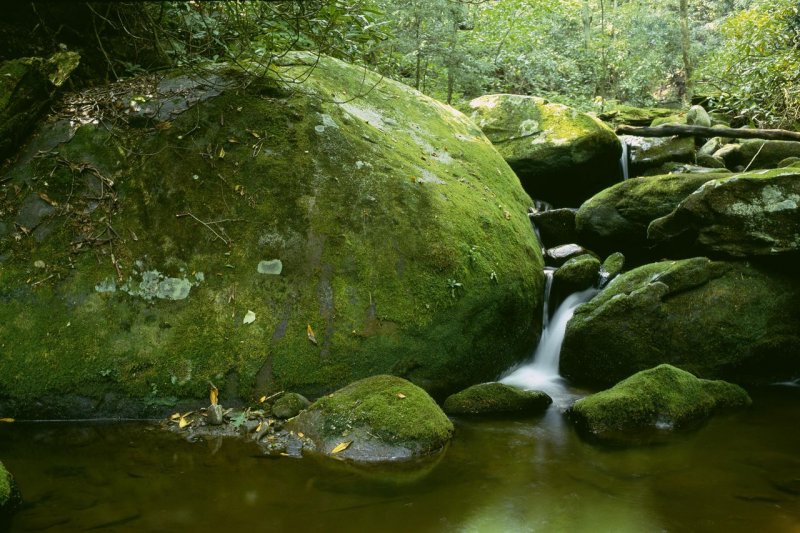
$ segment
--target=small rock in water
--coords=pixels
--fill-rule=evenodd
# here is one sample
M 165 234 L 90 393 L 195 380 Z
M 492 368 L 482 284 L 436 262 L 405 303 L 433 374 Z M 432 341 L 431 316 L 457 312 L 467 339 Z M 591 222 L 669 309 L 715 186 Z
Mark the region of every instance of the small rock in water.
M 207 421 L 209 425 L 221 425 L 223 422 L 223 409 L 221 405 L 217 404 L 215 405 L 211 405 L 207 410 L 208 418 L 207 416 Z

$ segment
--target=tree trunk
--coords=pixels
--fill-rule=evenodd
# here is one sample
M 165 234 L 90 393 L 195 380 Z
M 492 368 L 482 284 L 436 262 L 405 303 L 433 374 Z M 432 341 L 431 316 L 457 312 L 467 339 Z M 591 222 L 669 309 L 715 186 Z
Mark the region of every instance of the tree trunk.
M 684 67 L 684 91 L 683 98 L 684 102 L 690 102 L 693 95 L 693 67 L 690 52 L 691 43 L 689 27 L 689 23 L 688 0 L 680 0 L 680 16 L 681 38 L 681 48 Z
M 754 129 L 714 128 L 692 125 L 665 124 L 660 126 L 652 127 L 640 127 L 625 125 L 617 125 L 616 130 L 617 134 L 623 134 L 646 137 L 666 137 L 675 135 L 682 136 L 723 137 L 730 138 L 796 141 L 800 142 L 800 132 L 776 129 Z

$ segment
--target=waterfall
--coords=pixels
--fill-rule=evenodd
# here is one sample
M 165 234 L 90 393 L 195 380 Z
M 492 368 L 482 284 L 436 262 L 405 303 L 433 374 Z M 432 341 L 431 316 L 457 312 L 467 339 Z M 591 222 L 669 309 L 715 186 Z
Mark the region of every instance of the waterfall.
M 559 373 L 559 362 L 561 346 L 563 342 L 567 325 L 577 307 L 588 300 L 599 291 L 595 288 L 590 288 L 583 291 L 575 293 L 567 297 L 554 313 L 553 317 L 544 324 L 541 339 L 530 361 L 522 365 L 509 370 L 499 381 L 506 384 L 526 390 L 540 390 L 549 394 L 554 399 L 554 404 L 563 408 L 573 397 L 564 385 L 564 380 Z M 549 296 L 549 284 L 552 278 L 552 271 L 546 285 L 545 310 L 545 318 L 547 315 L 547 300 Z
M 623 180 L 629 180 L 629 164 L 630 158 L 629 147 L 627 143 L 624 139 L 619 139 L 621 140 L 622 152 L 620 160 L 620 164 Z
M 554 273 L 556 269 L 552 267 L 545 267 L 544 270 L 545 279 L 544 294 L 542 328 L 544 332 L 548 326 L 550 321 L 549 310 L 550 295 L 552 287 Z

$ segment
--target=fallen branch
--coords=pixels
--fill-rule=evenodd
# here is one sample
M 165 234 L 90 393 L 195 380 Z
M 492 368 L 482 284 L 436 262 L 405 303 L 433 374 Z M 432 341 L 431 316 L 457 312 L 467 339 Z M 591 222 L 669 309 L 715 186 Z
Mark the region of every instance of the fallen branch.
M 693 125 L 665 124 L 654 127 L 639 127 L 627 125 L 619 125 L 616 129 L 617 134 L 624 134 L 645 137 L 692 136 L 709 137 L 720 137 L 746 139 L 764 139 L 771 140 L 800 141 L 800 132 L 777 129 L 740 129 L 720 127 L 715 128 Z

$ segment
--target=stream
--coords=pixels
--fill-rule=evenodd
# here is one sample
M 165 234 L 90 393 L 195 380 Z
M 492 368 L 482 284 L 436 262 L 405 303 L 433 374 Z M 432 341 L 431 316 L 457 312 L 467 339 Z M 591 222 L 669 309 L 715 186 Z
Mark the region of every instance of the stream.
M 800 528 L 800 387 L 775 386 L 753 391 L 754 407 L 717 417 L 698 430 L 676 435 L 669 443 L 657 446 L 621 449 L 600 447 L 581 440 L 554 406 L 542 417 L 518 420 L 455 419 L 456 434 L 448 449 L 431 462 L 392 471 L 353 469 L 344 463 L 324 458 L 266 458 L 255 445 L 233 439 L 191 443 L 150 423 L 81 424 L 21 423 L 0 425 L 0 455 L 17 478 L 27 504 L 14 519 L 11 531 L 350 531 L 412 532 L 423 531 L 486 532 L 539 531 L 654 531 L 797 532 Z

